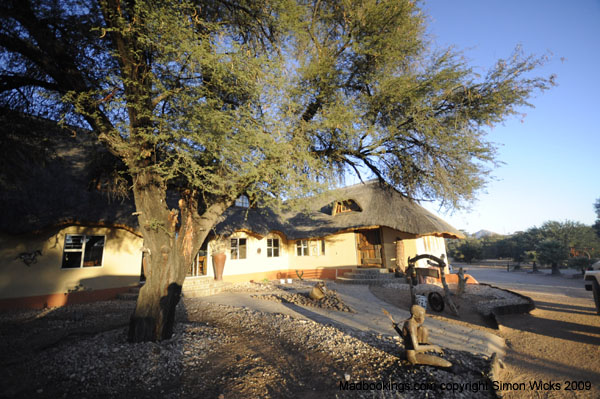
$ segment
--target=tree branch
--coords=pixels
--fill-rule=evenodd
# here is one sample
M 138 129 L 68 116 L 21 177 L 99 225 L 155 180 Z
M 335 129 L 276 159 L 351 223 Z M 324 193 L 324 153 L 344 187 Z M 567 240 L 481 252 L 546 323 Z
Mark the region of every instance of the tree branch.
M 31 77 L 15 75 L 0 75 L 0 92 L 16 89 L 27 86 L 35 86 L 43 88 L 49 90 L 60 92 L 60 88 L 57 84 L 37 79 Z

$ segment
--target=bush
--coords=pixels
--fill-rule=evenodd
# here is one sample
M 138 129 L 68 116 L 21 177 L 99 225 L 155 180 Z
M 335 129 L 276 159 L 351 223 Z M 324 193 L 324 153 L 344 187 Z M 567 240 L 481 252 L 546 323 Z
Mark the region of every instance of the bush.
M 577 269 L 581 270 L 582 273 L 589 267 L 593 264 L 593 260 L 588 258 L 588 257 L 583 256 L 580 256 L 576 257 L 572 257 L 567 260 L 567 265 L 571 268 Z

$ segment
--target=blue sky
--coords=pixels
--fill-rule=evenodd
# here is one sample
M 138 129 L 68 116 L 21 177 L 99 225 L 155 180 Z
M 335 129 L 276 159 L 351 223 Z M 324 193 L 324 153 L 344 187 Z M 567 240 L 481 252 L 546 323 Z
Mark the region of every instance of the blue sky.
M 507 58 L 519 43 L 526 54 L 544 55 L 551 54 L 551 59 L 539 72 L 544 75 L 556 73 L 558 86 L 533 98 L 534 108 L 523 108 L 526 118 L 515 117 L 489 131 L 489 140 L 499 145 L 498 159 L 505 163 L 493 171 L 494 178 L 468 212 L 443 213 L 433 204 L 425 205 L 456 227 L 472 233 L 484 229 L 506 234 L 540 225 L 547 220 L 572 220 L 591 225 L 595 219 L 593 204 L 600 195 L 600 100 L 600 0 L 581 0 L 570 2 L 559 0 L 504 0 L 500 1 L 462 0 L 431 0 L 420 3 L 428 18 L 428 31 L 437 46 L 454 46 L 462 52 L 476 70 L 483 74 L 499 58 Z

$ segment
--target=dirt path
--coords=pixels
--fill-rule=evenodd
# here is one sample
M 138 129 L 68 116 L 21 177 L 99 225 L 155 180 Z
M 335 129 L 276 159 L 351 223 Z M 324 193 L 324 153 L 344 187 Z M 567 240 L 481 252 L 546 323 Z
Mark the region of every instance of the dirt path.
M 500 318 L 501 328 L 499 334 L 507 340 L 508 349 L 505 361 L 507 368 L 503 381 L 513 384 L 517 383 L 517 390 L 506 391 L 505 398 L 600 398 L 600 317 L 595 312 L 592 301 L 588 299 L 574 298 L 562 295 L 553 295 L 522 291 L 520 292 L 533 298 L 536 303 L 536 309 L 529 314 L 504 316 Z M 554 382 L 545 386 L 550 389 L 530 390 L 529 383 L 535 381 Z M 529 388 L 523 391 L 522 382 Z

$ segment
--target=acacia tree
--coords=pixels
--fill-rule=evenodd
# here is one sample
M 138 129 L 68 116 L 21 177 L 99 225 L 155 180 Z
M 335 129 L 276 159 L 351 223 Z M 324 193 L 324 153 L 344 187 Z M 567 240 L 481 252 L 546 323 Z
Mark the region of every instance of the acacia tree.
M 147 253 L 147 277 L 131 320 L 129 336 L 132 341 L 165 339 L 172 334 L 174 313 L 187 267 L 221 214 L 244 192 L 257 204 L 274 203 L 280 198 L 296 198 L 318 190 L 347 171 L 371 174 L 413 199 L 440 199 L 453 208 L 468 202 L 483 185 L 495 158 L 495 147 L 485 139 L 485 129 L 516 113 L 536 90 L 548 89 L 553 79 L 529 75 L 543 60 L 517 52 L 507 60 L 501 60 L 483 77 L 478 76 L 453 50 L 433 51 L 424 40 L 424 17 L 414 2 L 406 0 L 360 1 L 258 0 L 254 1 L 204 0 L 137 1 L 133 0 L 5 0 L 0 7 L 0 101 L 3 106 L 85 128 L 123 162 L 130 181 Z M 167 207 L 167 193 L 178 193 L 178 207 Z
M 596 215 L 596 220 L 593 226 L 597 236 L 600 238 L 600 198 L 598 198 L 594 204 L 594 207 Z
M 552 238 L 547 238 L 537 244 L 536 251 L 539 260 L 542 264 L 551 265 L 553 275 L 557 275 L 560 274 L 559 266 L 568 258 L 568 248 L 560 240 Z

